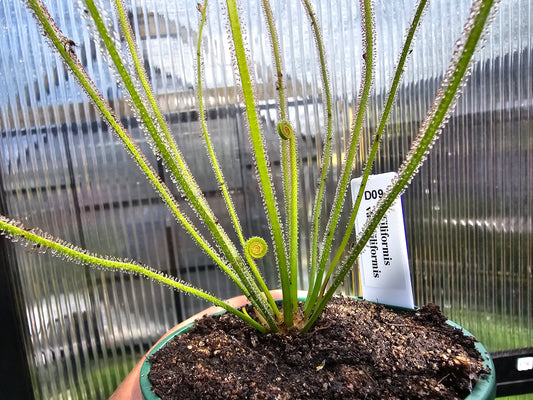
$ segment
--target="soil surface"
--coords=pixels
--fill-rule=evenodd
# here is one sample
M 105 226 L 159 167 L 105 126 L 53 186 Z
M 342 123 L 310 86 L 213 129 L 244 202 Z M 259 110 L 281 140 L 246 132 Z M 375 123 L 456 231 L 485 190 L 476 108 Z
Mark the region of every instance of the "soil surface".
M 340 297 L 332 301 L 312 330 L 306 334 L 259 334 L 240 320 L 230 315 L 204 317 L 187 333 L 176 337 L 150 358 L 151 370 L 149 378 L 157 395 L 163 399 L 424 399 L 462 399 L 466 397 L 484 370 L 472 338 L 464 336 L 461 331 L 445 323 L 446 319 L 435 305 L 430 304 L 415 311 L 395 311 L 368 302 Z

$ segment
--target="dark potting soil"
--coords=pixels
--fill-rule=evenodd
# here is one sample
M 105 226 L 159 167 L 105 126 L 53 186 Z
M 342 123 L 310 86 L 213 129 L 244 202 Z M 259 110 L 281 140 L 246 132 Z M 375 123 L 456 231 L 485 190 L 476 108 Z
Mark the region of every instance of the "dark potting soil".
M 204 317 L 188 332 L 175 338 L 150 358 L 151 370 L 149 378 L 157 395 L 163 399 L 356 399 L 464 399 L 484 371 L 480 356 L 474 345 L 474 340 L 446 323 L 446 319 L 436 305 L 427 305 L 416 311 L 395 311 L 368 302 L 341 297 L 333 300 L 311 331 L 305 334 L 259 334 L 240 320 L 230 315 Z

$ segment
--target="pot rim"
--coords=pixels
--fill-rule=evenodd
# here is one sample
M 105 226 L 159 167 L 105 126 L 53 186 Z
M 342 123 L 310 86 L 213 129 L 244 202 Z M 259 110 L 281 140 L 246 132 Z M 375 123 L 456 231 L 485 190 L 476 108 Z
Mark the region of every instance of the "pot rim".
M 475 400 L 494 399 L 496 394 L 496 385 L 495 368 L 489 352 L 475 337 L 472 333 L 460 325 L 450 320 L 446 320 L 448 324 L 462 331 L 467 336 L 473 337 L 476 341 L 475 346 L 482 356 L 484 366 L 490 368 L 490 373 L 482 375 L 481 377 L 465 400 Z M 148 378 L 148 374 L 151 367 L 149 359 L 154 353 L 163 347 L 177 335 L 185 333 L 195 325 L 195 321 L 190 323 L 166 334 L 160 342 L 152 348 L 152 349 L 145 357 L 141 367 L 139 380 L 142 393 L 146 400 L 161 400 L 151 389 L 152 387 Z M 227 312 L 223 310 L 206 315 L 221 315 Z M 299 301 L 304 301 L 306 297 L 299 297 Z M 349 296 L 361 300 L 361 297 Z M 386 306 L 394 309 L 399 307 Z

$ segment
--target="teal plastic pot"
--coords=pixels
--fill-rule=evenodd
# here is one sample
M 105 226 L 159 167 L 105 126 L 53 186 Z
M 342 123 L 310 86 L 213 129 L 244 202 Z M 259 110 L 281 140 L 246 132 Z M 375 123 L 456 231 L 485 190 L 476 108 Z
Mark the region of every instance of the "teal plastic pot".
M 490 369 L 490 374 L 483 375 L 481 379 L 477 382 L 472 391 L 465 399 L 468 400 L 490 400 L 495 399 L 496 391 L 496 385 L 495 368 L 489 353 L 485 347 L 480 342 L 476 341 L 475 346 L 480 353 L 483 359 L 484 366 Z M 160 400 L 159 396 L 153 393 L 151 385 L 148 378 L 148 374 L 151 368 L 149 361 L 150 356 L 163 347 L 177 335 L 180 335 L 186 332 L 194 326 L 194 322 L 169 334 L 157 345 L 148 353 L 142 365 L 140 375 L 140 384 L 143 395 L 146 400 Z M 448 319 L 447 323 L 457 328 L 462 330 L 465 335 L 474 337 L 475 336 L 459 325 Z M 225 313 L 225 311 L 216 314 L 216 315 Z

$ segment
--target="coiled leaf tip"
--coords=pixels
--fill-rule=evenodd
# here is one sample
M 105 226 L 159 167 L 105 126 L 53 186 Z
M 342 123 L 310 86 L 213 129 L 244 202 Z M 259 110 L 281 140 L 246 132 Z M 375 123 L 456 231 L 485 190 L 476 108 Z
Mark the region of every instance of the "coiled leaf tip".
M 268 246 L 266 242 L 263 238 L 259 237 L 252 237 L 246 241 L 245 246 L 245 250 L 251 257 L 256 258 L 261 258 L 266 254 L 268 250 Z
M 292 137 L 294 133 L 291 125 L 289 121 L 285 120 L 281 120 L 277 125 L 277 127 L 278 133 L 283 140 L 287 140 Z

